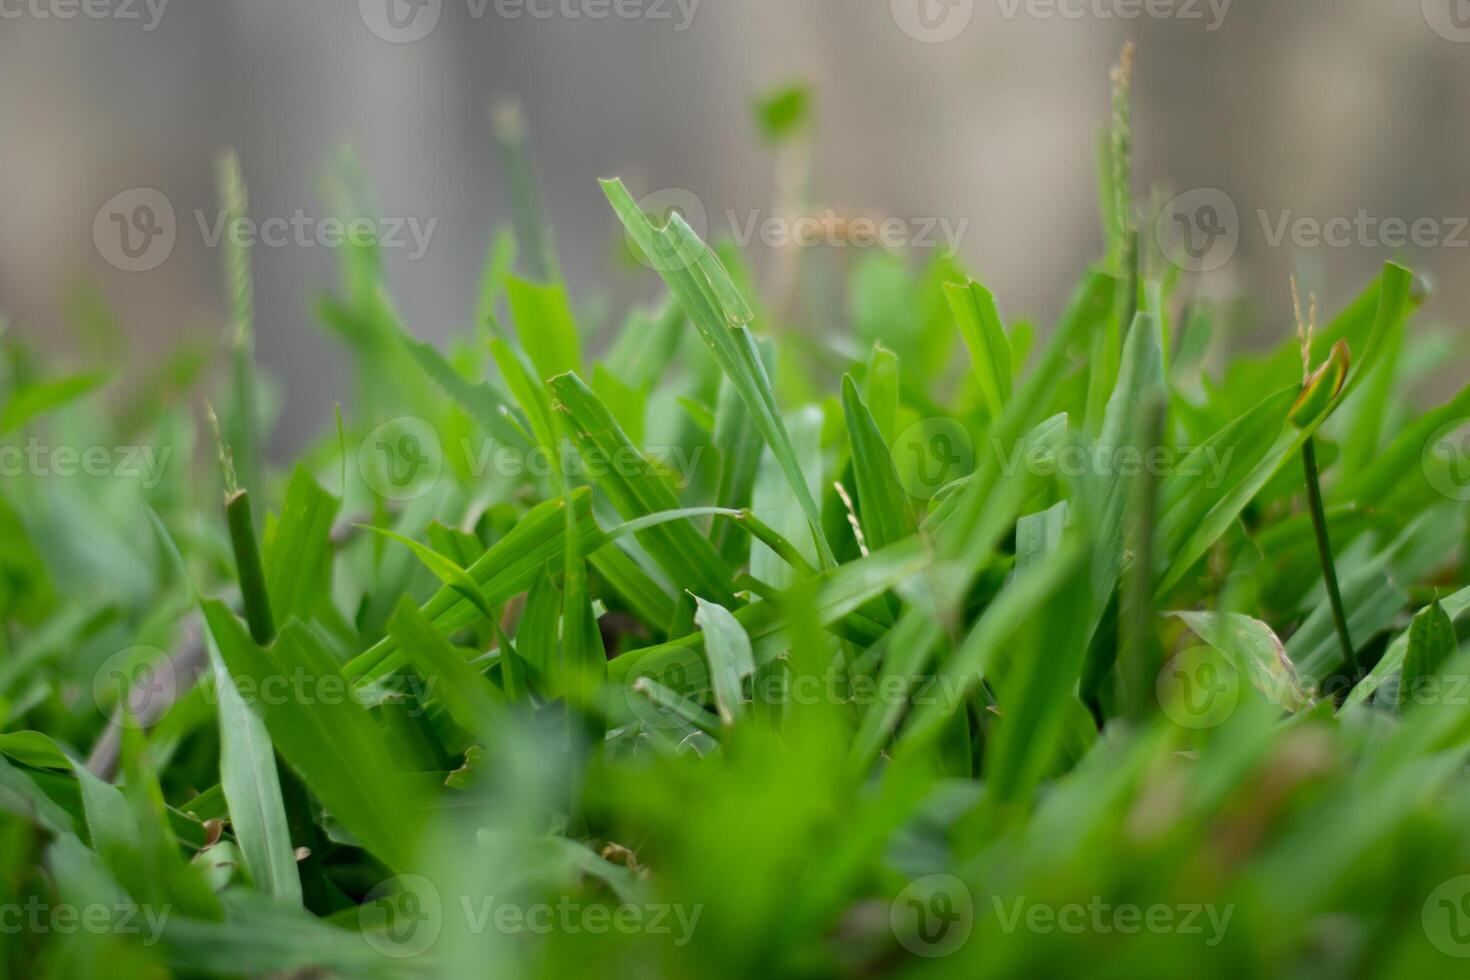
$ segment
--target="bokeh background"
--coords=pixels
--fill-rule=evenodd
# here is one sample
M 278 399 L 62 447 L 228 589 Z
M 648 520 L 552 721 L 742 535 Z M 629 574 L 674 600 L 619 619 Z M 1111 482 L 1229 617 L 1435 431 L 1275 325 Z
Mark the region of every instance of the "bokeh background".
M 1108 70 L 1126 38 L 1136 41 L 1134 116 L 1138 200 L 1204 187 L 1222 189 L 1240 209 L 1239 246 L 1230 262 L 1200 277 L 1199 289 L 1254 294 L 1260 332 L 1278 337 L 1291 323 L 1286 275 L 1298 270 L 1331 308 L 1396 254 L 1435 279 L 1430 319 L 1458 329 L 1470 304 L 1470 231 L 1445 244 L 1394 250 L 1374 241 L 1310 248 L 1271 244 L 1257 216 L 1437 218 L 1445 235 L 1470 211 L 1470 4 L 1462 0 L 1233 0 L 1159 0 L 1174 16 L 1149 17 L 1143 0 L 1044 0 L 670 0 L 628 0 L 643 16 L 591 18 L 612 0 L 534 0 L 541 18 L 506 0 L 171 0 L 88 0 L 108 16 L 87 16 L 78 0 L 0 0 L 0 188 L 0 309 L 14 331 L 82 358 L 86 353 L 67 324 L 67 297 L 82 280 L 96 284 L 142 353 L 161 352 L 188 334 L 217 335 L 224 320 L 219 251 L 202 240 L 193 212 L 215 213 L 214 161 L 225 145 L 239 150 L 255 217 L 327 214 L 322 181 L 344 145 L 355 149 L 383 215 L 435 222 L 425 254 L 385 253 L 395 302 L 413 333 L 439 341 L 468 328 L 488 240 L 510 217 L 486 112 L 493 100 L 516 95 L 524 105 L 559 250 L 576 303 L 616 307 L 655 292 L 653 274 L 629 272 L 596 177 L 622 174 L 636 193 L 672 186 L 693 190 L 713 214 L 769 209 L 774 191 L 774 164 L 752 121 L 752 98 L 778 85 L 807 80 L 818 96 L 810 158 L 817 201 L 847 210 L 967 222 L 960 252 L 968 269 L 994 287 L 1007 313 L 1048 323 L 1102 240 L 1095 199 L 1097 137 L 1109 118 Z M 334 341 L 315 324 L 313 302 L 337 277 L 329 248 L 255 248 L 258 360 L 283 384 L 285 416 L 272 448 L 286 453 L 327 420 L 348 386 Z M 94 245 L 93 220 L 109 197 L 138 186 L 162 191 L 178 212 L 177 244 L 165 262 L 143 273 L 115 269 Z M 382 38 L 389 3 L 403 23 L 438 16 L 425 37 L 408 43 Z M 913 37 L 925 11 L 943 40 Z M 757 268 L 772 259 L 754 245 Z

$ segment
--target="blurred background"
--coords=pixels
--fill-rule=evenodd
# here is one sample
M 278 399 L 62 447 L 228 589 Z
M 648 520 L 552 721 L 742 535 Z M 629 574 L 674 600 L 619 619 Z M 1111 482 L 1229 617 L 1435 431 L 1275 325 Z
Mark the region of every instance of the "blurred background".
M 160 352 L 187 335 L 216 336 L 224 323 L 220 248 L 210 246 L 216 157 L 227 145 L 238 149 L 256 221 L 325 216 L 324 181 L 344 147 L 354 148 L 381 214 L 402 221 L 402 246 L 384 250 L 394 301 L 412 333 L 439 341 L 469 328 L 488 242 L 511 218 L 488 121 L 494 99 L 521 99 L 562 263 L 577 304 L 611 310 L 656 294 L 656 276 L 628 265 L 596 177 L 622 175 L 636 195 L 674 186 L 696 194 L 716 235 L 771 209 L 777 168 L 754 123 L 753 99 L 783 84 L 809 82 L 817 100 L 809 156 L 815 202 L 846 212 L 901 216 L 913 231 L 947 218 L 966 268 L 994 288 L 1007 315 L 1048 324 L 1103 241 L 1096 203 L 1098 137 L 1110 119 L 1108 72 L 1126 38 L 1138 45 L 1134 74 L 1135 192 L 1140 206 L 1208 187 L 1238 211 L 1196 287 L 1218 295 L 1253 293 L 1261 334 L 1278 338 L 1291 327 L 1287 273 L 1298 271 L 1332 309 L 1351 297 L 1385 259 L 1399 257 L 1435 280 L 1429 319 L 1459 329 L 1470 300 L 1470 150 L 1470 3 L 1459 0 L 838 0 L 322 0 L 0 0 L 0 180 L 6 203 L 0 223 L 0 309 L 13 331 L 81 358 L 87 353 L 67 324 L 67 300 L 81 281 L 95 284 L 142 353 Z M 285 415 L 272 448 L 287 453 L 324 424 L 348 387 L 336 344 L 315 322 L 313 303 L 338 277 L 331 247 L 296 240 L 254 250 L 258 359 L 283 385 Z M 139 187 L 158 192 L 174 212 L 172 247 L 159 262 L 117 254 L 118 235 L 158 226 L 113 227 L 110 200 L 136 218 Z M 1333 242 L 1312 242 L 1311 222 L 1353 221 Z M 756 268 L 768 269 L 771 251 L 757 239 L 749 248 Z M 1405 236 L 1387 218 L 1419 230 Z

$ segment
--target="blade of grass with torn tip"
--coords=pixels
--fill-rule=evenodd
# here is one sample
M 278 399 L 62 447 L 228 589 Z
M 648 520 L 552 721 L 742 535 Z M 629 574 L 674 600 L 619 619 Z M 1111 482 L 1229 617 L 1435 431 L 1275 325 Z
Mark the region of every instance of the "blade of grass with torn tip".
M 455 723 L 470 734 L 491 731 L 499 713 L 496 693 L 493 686 L 465 656 L 437 631 L 409 597 L 404 596 L 389 623 L 389 631 L 398 641 L 411 667 L 424 677 L 429 684 L 426 695 L 444 706 Z M 501 651 L 507 656 L 515 656 L 507 651 Z
M 257 887 L 270 896 L 298 906 L 302 901 L 302 888 L 288 825 L 274 749 L 263 721 L 245 704 L 213 642 L 206 644 L 213 672 L 220 739 L 220 782 L 229 810 L 230 822 L 247 868 Z
M 753 316 L 713 254 L 676 213 L 665 227 L 656 229 L 619 180 L 602 181 L 603 190 L 631 237 L 655 266 L 684 309 L 717 362 L 751 411 L 752 420 L 784 472 L 807 518 L 823 567 L 836 564 L 823 532 L 820 513 L 805 481 L 775 400 L 771 385 L 748 330 L 742 326 Z
M 353 833 L 364 846 L 396 871 L 408 867 L 415 827 L 401 780 L 386 767 L 392 754 L 371 715 L 353 698 L 320 696 L 307 703 L 295 698 L 260 698 L 254 707 L 262 716 L 274 745 L 339 822 Z M 262 691 L 278 683 L 284 672 L 299 672 L 316 691 L 353 689 L 321 642 L 299 619 L 289 623 L 268 652 L 252 641 L 228 607 L 207 599 L 202 608 L 222 657 L 236 683 L 248 680 L 253 690 Z
M 852 454 L 853 469 L 856 479 L 861 524 L 870 547 L 880 549 L 916 532 L 918 525 L 907 495 L 900 484 L 890 451 L 875 420 L 859 397 L 851 376 L 843 375 L 842 402 Z
M 527 589 L 541 576 L 547 563 L 563 556 L 565 533 L 564 499 L 553 499 L 542 503 L 525 515 L 513 530 L 488 550 L 467 570 L 492 608 L 500 605 Z M 447 635 L 473 622 L 482 615 L 478 608 L 448 586 L 438 591 L 421 609 L 439 630 Z M 391 635 L 380 641 L 344 666 L 344 674 L 353 679 L 378 679 L 404 663 Z M 591 492 L 589 488 L 579 488 L 572 493 L 583 546 L 588 551 L 607 539 L 591 515 Z
M 321 600 L 330 593 L 332 551 L 331 532 L 341 501 L 322 488 L 305 468 L 298 465 L 293 473 L 274 533 L 265 550 L 266 583 L 272 611 L 282 622 L 294 615 L 306 620 L 313 617 Z
M 993 295 L 981 283 L 971 280 L 966 286 L 946 282 L 944 290 L 970 358 L 983 397 L 991 418 L 999 418 L 1012 391 L 1012 362 L 1010 346 L 1002 325 Z
M 451 559 L 422 543 L 387 529 L 365 524 L 356 524 L 355 526 L 401 544 L 409 548 L 425 567 L 429 569 L 442 584 L 449 587 L 471 603 L 487 619 L 495 619 L 495 611 L 485 598 L 479 586 L 466 570 Z
M 508 306 L 521 345 L 530 358 L 540 379 L 547 379 L 566 372 L 581 372 L 583 368 L 577 328 L 565 288 L 559 284 L 542 285 L 511 276 L 507 285 Z
M 590 473 L 626 521 L 679 508 L 678 498 L 637 448 L 630 441 L 602 402 L 575 374 L 564 374 L 551 379 L 551 387 Z M 638 535 L 638 541 L 679 586 L 712 596 L 718 603 L 733 604 L 735 599 L 729 587 L 734 572 L 692 521 L 665 523 Z
M 695 620 L 705 636 L 705 652 L 709 661 L 711 685 L 717 711 L 722 725 L 728 729 L 744 714 L 743 681 L 756 671 L 749 637 L 731 613 L 723 607 L 695 596 L 698 609 Z

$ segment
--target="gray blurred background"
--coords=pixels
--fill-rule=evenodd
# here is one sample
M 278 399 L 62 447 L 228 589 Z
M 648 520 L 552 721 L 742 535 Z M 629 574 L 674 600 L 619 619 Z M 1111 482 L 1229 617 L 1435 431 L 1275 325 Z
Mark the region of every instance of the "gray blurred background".
M 238 148 L 256 217 L 324 214 L 323 177 L 342 146 L 355 147 L 383 215 L 436 221 L 424 256 L 389 249 L 386 264 L 396 303 L 413 333 L 439 340 L 468 327 L 489 235 L 510 219 L 485 111 L 493 98 L 516 94 L 524 104 L 561 257 L 577 303 L 606 295 L 615 305 L 653 293 L 653 274 L 631 275 L 615 255 L 615 225 L 595 178 L 622 174 L 636 193 L 673 186 L 694 190 L 714 214 L 770 207 L 773 164 L 752 123 L 752 96 L 792 80 L 810 80 L 819 98 L 812 162 L 820 202 L 875 213 L 969 221 L 960 250 L 967 268 L 993 286 L 1007 313 L 1048 323 L 1102 240 L 1095 204 L 1097 136 L 1110 117 L 1107 72 L 1126 37 L 1136 41 L 1135 110 L 1136 195 L 1218 187 L 1239 206 L 1239 250 L 1201 283 L 1212 292 L 1256 291 L 1264 330 L 1288 331 L 1287 272 L 1300 269 L 1334 307 L 1395 254 L 1434 276 L 1433 317 L 1458 329 L 1470 298 L 1470 231 L 1443 245 L 1272 246 L 1256 212 L 1326 219 L 1360 212 L 1412 221 L 1469 215 L 1470 2 L 1463 0 L 1234 0 L 1220 21 L 1206 0 L 1150 0 L 1174 16 L 1122 19 L 1146 0 L 1059 0 L 959 0 L 700 0 L 684 24 L 690 1 L 618 0 L 642 16 L 592 18 L 613 0 L 534 0 L 540 18 L 510 0 L 380 0 L 171 0 L 150 30 L 159 0 L 86 0 L 105 16 L 87 16 L 77 0 L 0 0 L 0 182 L 6 201 L 0 226 L 0 309 L 16 331 L 84 357 L 64 325 L 63 298 L 79 278 L 98 284 L 142 352 L 158 352 L 190 331 L 216 332 L 223 319 L 219 252 L 203 243 L 193 211 L 214 214 L 213 163 L 222 146 Z M 349 388 L 336 345 L 313 321 L 312 302 L 337 279 L 329 248 L 255 248 L 258 359 L 284 384 L 286 415 L 274 448 L 283 452 L 325 421 Z M 137 186 L 159 189 L 177 210 L 177 244 L 165 262 L 143 273 L 118 270 L 94 245 L 93 220 L 109 197 Z M 425 38 L 399 43 L 385 14 L 390 3 L 409 32 L 439 16 Z M 942 40 L 922 40 L 921 3 Z

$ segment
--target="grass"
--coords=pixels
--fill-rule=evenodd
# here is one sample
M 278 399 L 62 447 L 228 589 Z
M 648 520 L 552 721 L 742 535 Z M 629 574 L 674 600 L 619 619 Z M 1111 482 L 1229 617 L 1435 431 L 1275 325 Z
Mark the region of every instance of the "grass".
M 646 216 L 623 183 L 606 181 L 610 226 L 658 298 L 615 323 L 592 317 L 561 280 L 519 114 L 502 106 L 492 116 L 516 220 L 493 238 L 475 301 L 479 321 L 445 352 L 412 336 L 392 308 L 373 247 L 343 246 L 341 286 L 319 308 L 356 370 L 356 405 L 292 464 L 261 458 L 276 406 L 254 363 L 249 249 L 229 247 L 223 391 L 185 350 L 116 412 L 116 365 L 55 366 L 6 335 L 2 446 L 146 447 L 169 460 L 156 481 L 28 468 L 0 485 L 0 958 L 10 976 L 875 976 L 1412 976 L 1450 972 L 1470 948 L 1470 686 L 1467 510 L 1434 435 L 1470 412 L 1470 387 L 1440 406 L 1420 405 L 1427 366 L 1464 355 L 1464 341 L 1421 323 L 1416 278 L 1394 262 L 1321 328 L 1258 351 L 1238 350 L 1239 307 L 1206 301 L 1137 228 L 1125 52 L 1100 166 L 1104 252 L 1048 330 L 1004 316 L 1005 300 L 948 257 L 811 250 L 773 313 L 737 250 L 701 241 L 680 216 Z M 759 120 L 777 161 L 805 158 L 811 96 L 790 88 L 761 103 Z M 221 195 L 232 216 L 249 208 L 234 157 L 221 162 Z M 358 171 L 345 159 L 332 183 L 345 218 L 357 208 Z M 199 426 L 206 396 L 230 407 L 212 437 Z M 808 306 L 837 282 L 848 290 L 840 313 Z

